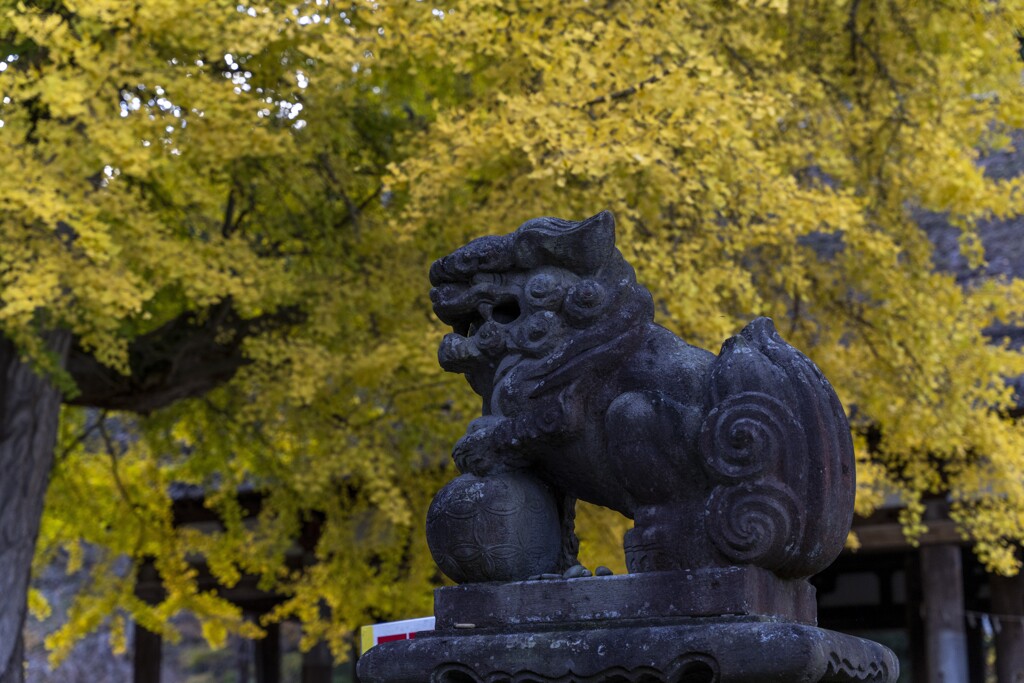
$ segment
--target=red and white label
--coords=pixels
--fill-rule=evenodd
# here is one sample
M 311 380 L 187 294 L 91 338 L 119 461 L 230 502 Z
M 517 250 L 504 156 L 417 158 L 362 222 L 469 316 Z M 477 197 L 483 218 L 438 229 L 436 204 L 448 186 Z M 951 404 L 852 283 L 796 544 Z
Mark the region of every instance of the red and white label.
M 361 653 L 365 653 L 369 648 L 382 643 L 409 639 L 413 639 L 418 632 L 435 630 L 435 617 L 424 617 L 399 621 L 363 626 L 360 631 Z

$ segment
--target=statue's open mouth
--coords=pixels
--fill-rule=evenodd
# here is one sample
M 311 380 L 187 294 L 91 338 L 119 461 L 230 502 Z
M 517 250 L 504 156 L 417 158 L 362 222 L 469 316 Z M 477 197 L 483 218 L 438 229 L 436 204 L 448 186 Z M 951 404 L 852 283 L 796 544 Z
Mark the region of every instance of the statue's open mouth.
M 440 347 L 438 356 L 441 366 L 447 371 L 479 375 L 476 382 L 483 382 L 485 376 L 490 377 L 498 359 L 506 351 L 509 332 L 507 326 L 518 320 L 523 313 L 515 291 L 486 284 L 466 289 L 451 285 L 435 288 L 432 292 L 435 311 L 440 319 L 452 327 L 453 332 L 445 336 Z
M 472 337 L 479 329 L 485 321 L 482 315 L 477 314 L 467 318 L 460 320 L 452 325 L 453 331 L 457 334 L 464 337 Z
M 467 289 L 457 285 L 448 285 L 435 288 L 430 292 L 435 312 L 442 321 L 451 326 L 454 332 L 464 337 L 472 337 L 487 323 L 492 321 L 500 325 L 510 324 L 520 317 L 521 309 L 516 293 L 507 289 L 499 289 L 493 285 L 483 284 Z

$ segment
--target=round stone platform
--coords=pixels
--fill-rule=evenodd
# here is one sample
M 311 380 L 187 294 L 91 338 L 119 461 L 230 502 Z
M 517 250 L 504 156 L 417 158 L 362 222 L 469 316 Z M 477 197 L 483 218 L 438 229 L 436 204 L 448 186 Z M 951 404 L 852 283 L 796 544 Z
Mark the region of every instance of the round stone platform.
M 567 683 L 893 683 L 898 675 L 898 661 L 890 651 L 874 642 L 802 624 L 722 619 L 697 619 L 675 624 L 610 624 L 605 627 L 553 629 L 435 631 L 417 634 L 416 639 L 381 644 L 368 651 L 359 663 L 359 679 L 364 683 L 518 683 L 556 681 Z
M 435 592 L 436 631 L 418 633 L 415 639 L 385 643 L 372 648 L 360 660 L 358 670 L 362 683 L 590 683 L 894 683 L 898 676 L 898 662 L 892 652 L 877 643 L 815 627 L 813 589 L 804 581 L 783 580 L 766 571 L 751 566 L 690 572 L 665 572 L 566 580 L 471 584 L 439 589 Z

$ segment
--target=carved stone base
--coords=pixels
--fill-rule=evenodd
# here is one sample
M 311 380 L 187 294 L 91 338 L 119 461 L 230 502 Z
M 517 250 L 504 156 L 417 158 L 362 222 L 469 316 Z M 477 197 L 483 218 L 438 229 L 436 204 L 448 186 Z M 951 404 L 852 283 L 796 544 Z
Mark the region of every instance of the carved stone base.
M 805 580 L 785 580 L 764 569 L 746 566 L 736 567 L 620 575 L 568 580 L 549 580 L 508 583 L 480 583 L 441 588 L 435 592 L 435 613 L 438 629 L 454 628 L 456 623 L 472 623 L 477 628 L 483 628 L 532 624 L 591 623 L 604 620 L 677 618 L 682 617 L 735 616 L 759 617 L 816 625 L 815 589 Z
M 439 589 L 435 595 L 436 631 L 419 633 L 414 640 L 388 642 L 370 649 L 360 660 L 358 670 L 361 683 L 540 683 L 546 681 L 620 683 L 895 683 L 899 665 L 893 653 L 878 643 L 814 627 L 813 590 L 802 581 L 783 581 L 764 571 L 746 567 L 698 572 L 671 572 L 569 580 L 468 585 Z
M 366 652 L 358 667 L 361 683 L 518 683 L 552 681 L 568 683 L 596 682 L 607 683 L 819 683 L 893 683 L 898 675 L 898 662 L 891 652 L 877 643 L 807 625 L 722 618 L 689 620 L 686 624 L 610 625 L 605 628 L 498 631 L 490 629 L 420 633 L 416 639 L 382 644 Z

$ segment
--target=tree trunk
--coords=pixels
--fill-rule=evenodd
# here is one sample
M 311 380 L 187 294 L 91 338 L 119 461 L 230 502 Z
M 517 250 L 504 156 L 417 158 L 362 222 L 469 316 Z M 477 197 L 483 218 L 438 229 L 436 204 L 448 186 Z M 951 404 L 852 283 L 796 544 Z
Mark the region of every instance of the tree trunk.
M 32 562 L 55 446 L 61 400 L 61 394 L 48 380 L 37 375 L 31 367 L 22 362 L 20 353 L 10 341 L 0 335 L 0 569 L 0 683 L 22 683 L 24 675 L 22 630 L 27 609 L 27 596 Z M 63 365 L 69 348 L 70 334 L 59 332 L 49 335 L 48 344 Z

